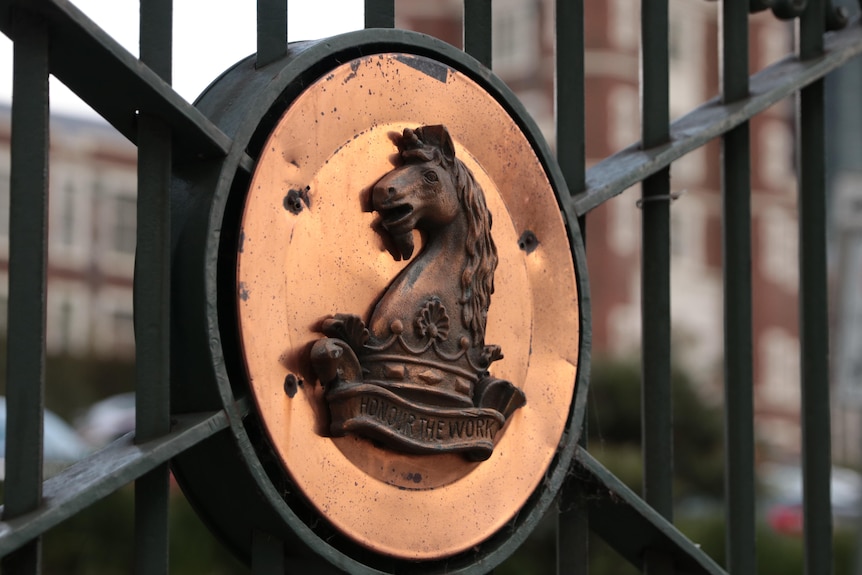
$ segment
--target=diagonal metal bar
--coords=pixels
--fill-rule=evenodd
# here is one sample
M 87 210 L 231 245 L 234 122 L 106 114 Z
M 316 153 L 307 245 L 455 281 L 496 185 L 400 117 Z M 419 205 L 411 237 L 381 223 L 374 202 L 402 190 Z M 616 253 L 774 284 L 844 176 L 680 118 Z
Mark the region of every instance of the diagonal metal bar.
M 199 111 L 180 96 L 154 71 L 137 59 L 67 0 L 40 0 L 28 2 L 21 0 L 0 0 L 0 30 L 15 41 L 16 35 L 11 23 L 11 15 L 17 11 L 37 12 L 51 30 L 50 57 L 50 72 L 60 80 L 131 141 L 137 142 L 137 112 L 143 108 L 160 117 L 173 128 L 176 152 L 186 157 L 226 155 L 232 141 Z M 103 78 L 111 78 L 112 82 L 105 82 Z
M 175 416 L 175 422 L 171 433 L 146 443 L 135 445 L 133 434 L 127 435 L 87 458 L 66 469 L 58 475 L 46 480 L 43 487 L 44 502 L 37 510 L 8 521 L 0 521 L 0 556 L 8 554 L 68 518 L 164 463 L 173 457 L 229 426 L 229 416 L 224 410 L 219 412 Z M 248 407 L 243 401 L 245 407 L 238 406 L 239 413 L 247 411 Z
M 645 557 L 654 552 L 672 559 L 674 572 L 689 575 L 728 575 L 721 567 L 683 534 L 671 523 L 645 502 L 584 449 L 580 447 L 576 453 L 573 471 L 575 481 L 580 483 L 583 496 L 580 506 L 586 509 L 591 529 L 605 540 L 621 555 L 638 568 L 643 567 Z
M 720 98 L 716 97 L 673 123 L 669 142 L 645 150 L 637 143 L 595 165 L 586 172 L 587 190 L 572 200 L 575 213 L 581 216 L 635 184 L 669 166 L 672 162 L 741 124 L 805 86 L 817 80 L 862 53 L 862 29 L 857 20 L 842 31 L 826 34 L 824 53 L 803 61 L 793 57 L 786 58 L 750 78 L 750 97 L 732 103 L 722 104 Z

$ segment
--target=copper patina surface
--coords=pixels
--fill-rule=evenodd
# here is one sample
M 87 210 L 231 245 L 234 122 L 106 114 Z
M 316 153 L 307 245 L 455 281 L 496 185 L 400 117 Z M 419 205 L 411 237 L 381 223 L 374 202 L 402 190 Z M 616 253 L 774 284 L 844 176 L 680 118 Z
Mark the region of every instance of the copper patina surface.
M 315 508 L 348 537 L 378 552 L 413 560 L 449 557 L 484 541 L 512 518 L 542 481 L 564 431 L 573 396 L 579 344 L 577 290 L 565 226 L 545 171 L 522 131 L 495 99 L 465 75 L 424 57 L 402 54 L 381 54 L 346 62 L 306 89 L 284 113 L 260 154 L 244 211 L 238 261 L 239 329 L 248 375 L 257 406 L 271 442 L 289 476 Z M 347 311 L 366 321 L 395 277 L 422 251 L 425 237 L 415 229 L 400 245 L 412 244 L 412 250 L 396 249 L 381 231 L 381 214 L 373 210 L 373 186 L 400 164 L 398 136 L 422 126 L 445 126 L 457 156 L 480 185 L 493 222 L 492 232 L 498 259 L 484 338 L 502 349 L 503 358 L 493 361 L 493 375 L 523 392 L 527 402 L 510 413 L 486 461 L 476 462 L 457 453 L 406 453 L 353 434 L 332 438 L 325 390 L 309 359 L 325 318 Z M 439 310 L 428 308 L 426 323 L 441 327 Z M 415 421 L 416 429 L 439 424 Z

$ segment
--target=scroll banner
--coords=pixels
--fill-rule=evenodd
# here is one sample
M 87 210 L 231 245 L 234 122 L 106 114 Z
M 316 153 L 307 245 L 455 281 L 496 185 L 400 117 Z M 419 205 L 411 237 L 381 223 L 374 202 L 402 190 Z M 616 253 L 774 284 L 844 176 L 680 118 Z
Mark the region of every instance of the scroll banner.
M 368 383 L 342 384 L 326 394 L 332 418 L 330 430 L 334 436 L 342 436 L 348 433 L 380 439 L 389 445 L 409 453 L 435 453 L 454 452 L 461 453 L 474 461 L 488 460 L 492 452 L 496 435 L 506 422 L 503 416 L 495 410 L 480 408 L 445 408 L 414 403 L 399 396 L 384 388 Z

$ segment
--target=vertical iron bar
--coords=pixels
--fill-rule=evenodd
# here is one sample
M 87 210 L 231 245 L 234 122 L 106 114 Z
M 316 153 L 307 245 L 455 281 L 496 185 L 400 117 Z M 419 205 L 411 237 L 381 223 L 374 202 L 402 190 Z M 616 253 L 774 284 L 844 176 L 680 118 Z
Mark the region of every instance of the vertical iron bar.
M 832 573 L 832 533 L 830 491 L 831 457 L 828 350 L 827 268 L 825 174 L 824 81 L 821 79 L 800 90 L 798 102 L 799 228 L 801 374 L 804 532 L 805 546 L 805 574 Z M 799 57 L 803 60 L 819 56 L 823 50 L 823 34 L 825 30 L 824 0 L 810 0 L 799 22 Z
M 287 53 L 287 43 L 288 5 L 287 0 L 257 0 L 257 47 L 256 66 L 261 67 L 283 58 Z
M 365 0 L 365 28 L 394 28 L 395 24 L 395 4 L 394 0 Z
M 666 519 L 672 519 L 672 488 L 673 466 L 671 370 L 670 281 L 670 170 L 666 168 L 644 180 L 642 184 L 642 352 L 642 437 L 644 461 L 644 500 Z M 641 103 L 642 143 L 646 149 L 669 141 L 669 89 L 668 0 L 655 0 L 641 3 Z M 657 550 L 648 550 L 644 558 L 644 572 L 653 575 L 672 573 L 672 564 L 669 557 Z
M 670 327 L 670 188 L 669 169 L 664 169 L 643 181 L 642 200 L 643 223 L 642 230 L 643 249 L 642 296 L 642 335 L 643 357 L 642 417 L 644 456 L 644 499 L 667 519 L 672 518 L 672 441 Z M 642 2 L 641 63 L 642 141 L 645 149 L 668 142 L 669 135 L 668 4 L 666 0 Z
M 138 179 L 137 246 L 135 262 L 135 318 L 137 390 L 136 403 L 136 442 L 142 443 L 166 434 L 170 431 L 169 390 L 170 216 L 169 190 L 171 171 L 171 132 L 165 121 L 142 109 L 138 121 Z M 168 572 L 169 545 L 168 540 L 169 478 L 168 467 L 166 463 L 138 479 L 135 484 L 136 572 L 140 574 L 159 574 Z M 140 27 L 140 44 L 141 60 L 160 75 L 166 82 L 171 83 L 172 27 L 172 0 L 141 0 Z
M 43 420 L 44 416 L 47 234 L 49 122 L 49 38 L 46 26 L 21 10 L 14 14 L 14 59 L 11 150 L 11 173 L 8 326 L 7 351 L 7 394 L 5 506 L 3 519 L 8 520 L 36 509 L 42 501 Z M 26 544 L 2 560 L 2 571 L 8 575 L 38 574 L 41 570 L 41 537 Z
M 555 108 L 557 143 L 557 156 L 570 193 L 574 195 L 583 192 L 585 188 L 585 105 L 584 20 L 584 0 L 556 0 L 556 91 Z
M 287 572 L 286 569 L 283 544 L 281 540 L 260 531 L 254 531 L 252 535 L 252 571 L 254 575 L 282 575 Z
M 745 122 L 722 137 L 723 261 L 725 385 L 725 488 L 728 519 L 726 527 L 726 561 L 730 573 L 756 573 L 755 552 L 755 503 L 754 444 L 751 236 L 750 125 Z M 732 103 L 748 96 L 748 65 L 749 57 L 748 34 L 748 4 L 734 0 L 723 0 L 721 12 L 721 90 L 723 103 Z
M 585 82 L 584 55 L 584 0 L 556 0 L 556 87 L 555 110 L 558 160 L 571 195 L 583 192 L 585 188 L 585 101 L 584 86 Z M 563 485 L 559 498 L 559 507 L 557 519 L 557 573 L 586 573 L 588 558 L 589 525 L 586 511 L 580 504 L 579 482 L 567 481 Z M 587 430 L 585 420 L 580 443 L 586 446 Z M 581 217 L 581 232 L 584 233 L 585 220 Z
M 557 521 L 557 538 L 556 542 L 557 558 L 556 574 L 560 575 L 574 573 L 586 575 L 588 571 L 589 555 L 589 525 L 587 509 L 583 502 L 580 480 L 571 474 L 563 484 L 559 497 Z M 586 447 L 587 427 L 585 422 L 581 437 L 580 444 Z
M 464 0 L 464 51 L 473 57 L 490 70 L 492 66 L 492 0 Z

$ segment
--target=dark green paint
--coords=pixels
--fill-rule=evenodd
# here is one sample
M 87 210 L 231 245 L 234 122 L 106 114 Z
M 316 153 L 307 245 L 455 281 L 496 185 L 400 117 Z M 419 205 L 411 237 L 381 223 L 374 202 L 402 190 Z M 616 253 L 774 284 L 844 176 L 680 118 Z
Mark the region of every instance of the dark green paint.
M 831 444 L 829 383 L 829 334 L 827 288 L 827 228 L 825 182 L 824 81 L 819 79 L 799 91 L 797 120 L 798 124 L 797 156 L 799 183 L 799 280 L 801 381 L 802 417 L 803 491 L 805 557 L 805 575 L 831 572 L 833 568 L 831 500 Z M 808 6 L 799 23 L 799 57 L 803 60 L 819 59 L 824 49 L 825 11 L 823 0 L 809 0 Z
M 464 30 L 463 34 L 464 50 L 488 69 L 492 69 L 492 0 L 464 0 Z
M 284 0 L 257 0 L 257 44 L 256 65 L 260 67 L 270 64 L 284 57 L 287 51 L 288 3 Z
M 670 167 L 665 167 L 642 181 L 641 329 L 642 363 L 641 412 L 642 448 L 644 465 L 643 482 L 644 500 L 664 518 L 671 520 L 673 509 L 673 432 L 671 390 L 670 230 Z M 666 144 L 669 139 L 669 25 L 667 0 L 657 0 L 641 4 L 641 104 L 642 144 L 645 150 Z M 650 575 L 672 575 L 668 555 L 650 547 L 644 558 L 643 570 Z
M 395 0 L 365 0 L 364 14 L 364 26 L 366 29 L 377 28 L 395 28 Z
M 141 444 L 166 435 L 170 430 L 170 214 L 171 147 L 172 141 L 171 129 L 155 111 L 145 107 L 138 110 L 137 231 L 134 285 L 136 356 L 136 443 Z M 135 480 L 135 573 L 151 575 L 167 574 L 169 570 L 168 513 L 169 499 L 169 471 L 167 463 L 162 463 Z M 141 4 L 140 29 L 141 60 L 165 82 L 170 84 L 172 72 L 172 0 L 143 0 Z
M 4 521 L 19 517 L 38 508 L 42 502 L 42 447 L 45 383 L 45 343 L 48 194 L 49 104 L 48 75 L 49 34 L 45 23 L 20 12 L 13 21 L 13 28 L 18 40 L 14 46 L 14 57 L 11 158 L 8 329 L 16 337 L 7 337 L 7 374 L 5 470 L 5 508 L 2 515 Z M 9 575 L 36 574 L 40 572 L 41 538 L 37 536 L 2 561 L 2 570 Z
M 722 240 L 724 311 L 725 472 L 725 503 L 728 521 L 725 529 L 727 570 L 736 573 L 756 573 L 754 444 L 753 336 L 752 331 L 752 281 L 750 129 L 747 121 L 722 135 Z M 723 2 L 721 6 L 721 99 L 724 104 L 731 105 L 749 96 L 748 63 L 749 59 L 747 6 L 738 2 Z

